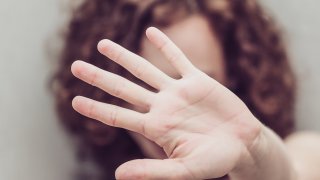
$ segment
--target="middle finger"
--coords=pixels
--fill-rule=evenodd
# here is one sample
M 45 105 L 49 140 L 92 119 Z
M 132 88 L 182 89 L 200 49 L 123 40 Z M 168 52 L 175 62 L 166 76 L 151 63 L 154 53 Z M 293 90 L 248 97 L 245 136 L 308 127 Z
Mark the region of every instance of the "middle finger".
M 117 75 L 101 69 L 88 63 L 81 61 L 77 61 L 72 64 L 71 70 L 73 74 L 80 79 L 94 86 L 96 86 L 103 90 L 112 95 L 120 98 L 128 102 L 148 109 L 151 105 L 151 101 L 155 93 L 145 89 L 142 87 L 122 77 Z

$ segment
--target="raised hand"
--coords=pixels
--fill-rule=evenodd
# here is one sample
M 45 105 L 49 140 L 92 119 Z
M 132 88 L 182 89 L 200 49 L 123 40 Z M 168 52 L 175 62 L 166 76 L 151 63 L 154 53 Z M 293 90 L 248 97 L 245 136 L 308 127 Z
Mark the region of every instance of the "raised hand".
M 75 61 L 72 66 L 72 71 L 75 76 L 86 82 L 98 87 L 114 96 L 118 97 L 134 105 L 142 107 L 147 110 L 145 114 L 117 106 L 99 102 L 83 97 L 75 97 L 72 103 L 75 110 L 84 115 L 102 122 L 108 125 L 127 129 L 141 134 L 153 141 L 163 148 L 169 159 L 158 160 L 150 159 L 133 160 L 122 165 L 117 169 L 116 177 L 120 179 L 202 179 L 217 178 L 237 170 L 242 164 L 250 163 L 250 149 L 254 144 L 261 131 L 261 124 L 251 113 L 243 102 L 235 95 L 221 84 L 193 66 L 180 49 L 164 34 L 156 28 L 148 28 L 146 34 L 149 40 L 165 55 L 167 59 L 181 75 L 182 79 L 173 79 L 165 74 L 146 60 L 109 40 L 102 40 L 98 46 L 98 50 L 107 57 L 124 67 L 134 75 L 159 91 L 152 92 L 124 78 L 98 68 L 82 61 Z

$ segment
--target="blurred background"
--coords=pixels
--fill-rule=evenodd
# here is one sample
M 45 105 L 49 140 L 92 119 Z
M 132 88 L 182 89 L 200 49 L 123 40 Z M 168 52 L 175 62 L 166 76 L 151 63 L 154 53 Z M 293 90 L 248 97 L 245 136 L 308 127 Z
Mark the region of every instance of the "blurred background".
M 69 8 L 68 0 L 38 0 L 20 1 L 0 0 L 0 123 L 0 179 L 13 180 L 28 179 L 37 180 L 58 180 L 69 180 L 76 165 L 73 148 L 70 140 L 59 125 L 54 111 L 53 100 L 47 88 L 47 82 L 53 68 L 50 63 L 46 49 L 50 46 L 59 46 L 59 42 L 54 37 L 61 26 L 66 22 Z M 298 79 L 299 86 L 298 93 L 298 103 L 296 109 L 299 130 L 313 130 L 320 131 L 320 113 L 318 105 L 320 98 L 320 80 L 319 76 L 320 58 L 320 13 L 318 9 L 320 1 L 312 0 L 262 0 L 262 2 L 278 21 L 284 31 L 289 50 Z M 81 2 L 76 0 L 72 2 Z

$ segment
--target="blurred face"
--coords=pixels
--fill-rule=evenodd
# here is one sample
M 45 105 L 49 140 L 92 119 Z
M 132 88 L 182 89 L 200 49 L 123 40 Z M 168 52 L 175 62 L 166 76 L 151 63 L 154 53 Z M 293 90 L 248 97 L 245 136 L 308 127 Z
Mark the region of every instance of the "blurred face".
M 165 32 L 186 55 L 189 59 L 196 67 L 209 75 L 213 77 L 220 82 L 225 81 L 224 68 L 224 63 L 223 59 L 220 45 L 206 18 L 202 16 L 198 15 L 193 15 L 188 18 L 161 30 Z M 145 36 L 142 41 L 142 49 L 140 55 L 149 61 L 161 70 L 170 76 L 175 78 L 179 78 L 178 74 L 172 66 L 168 62 L 165 58 L 164 55 L 149 42 Z
M 193 15 L 185 19 L 162 29 L 181 50 L 185 53 L 188 58 L 196 67 L 224 85 L 226 80 L 225 75 L 225 67 L 221 47 L 216 36 L 205 17 L 198 15 Z M 142 46 L 140 54 L 143 57 L 168 75 L 174 78 L 179 78 L 178 74 L 172 66 L 168 62 L 158 49 L 156 48 L 144 37 L 142 40 Z M 148 157 L 153 158 L 166 158 L 164 152 L 155 144 L 138 134 L 130 132 L 130 133 L 137 143 Z M 139 110 L 138 106 L 133 109 Z

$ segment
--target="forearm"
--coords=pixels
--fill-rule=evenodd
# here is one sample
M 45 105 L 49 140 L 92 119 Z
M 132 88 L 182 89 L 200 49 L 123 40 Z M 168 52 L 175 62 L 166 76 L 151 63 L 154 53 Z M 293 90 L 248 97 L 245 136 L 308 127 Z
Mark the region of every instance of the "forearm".
M 320 136 L 318 133 L 310 132 L 298 132 L 289 136 L 285 141 L 285 142 L 289 155 L 293 161 L 295 168 L 297 171 L 299 179 L 300 180 L 308 179 L 309 180 L 316 180 L 320 179 L 320 173 L 319 169 L 320 165 Z
M 296 173 L 289 156 L 286 147 L 280 138 L 271 130 L 263 125 L 263 127 L 260 134 L 250 148 L 248 148 L 248 152 L 240 162 L 238 166 L 229 175 L 232 180 L 257 180 L 255 179 L 264 180 L 285 180 L 296 180 Z

